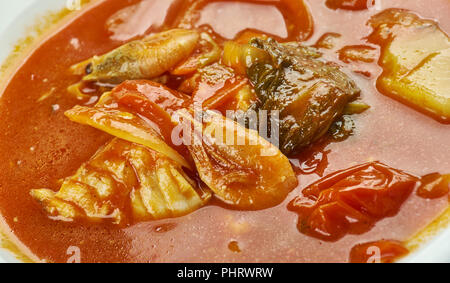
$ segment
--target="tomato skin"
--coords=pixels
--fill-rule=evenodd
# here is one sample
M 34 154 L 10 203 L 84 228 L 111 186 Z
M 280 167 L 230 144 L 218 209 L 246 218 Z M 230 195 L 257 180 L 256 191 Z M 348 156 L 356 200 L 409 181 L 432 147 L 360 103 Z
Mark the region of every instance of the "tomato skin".
M 442 175 L 438 173 L 433 173 L 422 177 L 420 186 L 417 191 L 417 195 L 423 198 L 430 199 L 434 199 L 443 197 L 449 194 L 450 188 L 450 174 L 446 175 Z
M 304 234 L 327 241 L 336 241 L 348 234 L 361 234 L 369 231 L 380 219 L 395 216 L 403 203 L 409 196 L 417 185 L 418 178 L 387 166 L 378 162 L 372 162 L 334 173 L 322 179 L 303 190 L 302 195 L 296 198 L 289 204 L 288 209 L 295 212 L 299 215 L 298 228 Z
M 352 263 L 391 263 L 395 262 L 398 258 L 402 257 L 408 254 L 409 250 L 399 241 L 387 240 L 380 240 L 382 241 L 371 242 L 357 245 L 353 247 L 350 253 L 349 262 Z
M 177 110 L 184 108 L 189 108 L 191 104 L 191 97 L 176 91 L 172 90 L 165 86 L 155 82 L 146 80 L 135 80 L 131 81 L 126 81 L 113 89 L 113 95 L 120 101 L 128 96 L 133 95 L 136 97 L 141 97 L 143 103 L 147 103 L 143 100 L 146 100 L 155 104 L 162 109 L 170 114 Z M 138 110 L 142 107 L 137 103 L 132 105 Z
M 369 5 L 374 3 L 374 1 L 362 0 L 326 0 L 326 5 L 328 8 L 336 10 L 336 9 L 351 10 L 363 10 L 368 9 Z
M 191 162 L 191 158 L 185 145 L 175 145 L 171 137 L 173 130 L 176 125 L 172 120 L 171 115 L 177 110 L 191 107 L 192 103 L 191 97 L 179 92 L 174 91 L 158 83 L 145 80 L 135 80 L 133 81 L 126 81 L 112 90 L 112 95 L 117 101 L 120 106 L 130 110 L 145 118 L 170 146 L 176 150 L 189 162 Z
M 306 175 L 315 174 L 321 177 L 323 177 L 326 169 L 329 165 L 328 158 L 328 154 L 332 151 L 327 148 L 331 141 L 331 140 L 327 138 L 323 138 L 307 148 L 306 148 L 297 156 L 291 160 L 298 175 Z

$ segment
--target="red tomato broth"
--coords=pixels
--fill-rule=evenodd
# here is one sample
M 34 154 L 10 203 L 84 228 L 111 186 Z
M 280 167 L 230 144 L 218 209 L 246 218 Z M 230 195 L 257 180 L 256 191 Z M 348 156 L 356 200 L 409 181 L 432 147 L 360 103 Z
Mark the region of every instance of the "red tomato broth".
M 100 54 L 118 46 L 123 42 L 110 39 L 111 32 L 100 24 L 122 8 L 139 1 L 105 0 L 99 5 L 87 11 L 36 49 L 14 76 L 2 96 L 0 111 L 3 115 L 0 124 L 0 155 L 3 161 L 0 166 L 0 211 L 16 236 L 40 258 L 50 261 L 64 262 L 68 259 L 67 250 L 69 246 L 80 246 L 82 262 L 116 262 L 121 261 L 144 262 L 309 262 L 348 261 L 351 248 L 357 244 L 387 239 L 406 240 L 423 228 L 449 205 L 447 198 L 426 201 L 412 193 L 395 217 L 383 219 L 370 231 L 361 235 L 349 235 L 334 243 L 324 242 L 299 233 L 296 226 L 298 215 L 287 210 L 287 204 L 305 188 L 320 178 L 317 174 L 299 175 L 300 185 L 281 205 L 267 210 L 251 212 L 236 211 L 213 204 L 182 218 L 142 223 L 123 229 L 108 224 L 66 223 L 51 220 L 29 194 L 30 189 L 43 187 L 57 190 L 59 186 L 58 180 L 70 175 L 111 137 L 98 131 L 68 121 L 62 113 L 79 102 L 67 95 L 66 88 L 78 80 L 66 71 L 71 65 L 96 54 Z M 450 169 L 450 152 L 443 141 L 450 140 L 449 127 L 378 93 L 375 87 L 376 76 L 381 73 L 380 68 L 374 63 L 369 66 L 375 75 L 370 79 L 350 73 L 363 90 L 362 99 L 372 107 L 369 111 L 356 117 L 356 134 L 347 141 L 326 145 L 328 164 L 324 175 L 369 161 L 378 160 L 391 166 L 419 176 L 435 172 L 448 173 Z M 315 20 L 315 32 L 308 43 L 312 43 L 326 32 L 342 33 L 342 46 L 367 44 L 363 38 L 371 32 L 365 24 L 369 17 L 378 11 L 357 11 L 329 10 L 322 1 L 306 1 Z M 393 6 L 411 9 L 426 17 L 434 17 L 439 20 L 443 31 L 450 32 L 450 24 L 444 8 L 449 3 L 443 0 L 415 1 L 398 0 L 394 1 L 380 1 L 383 9 Z M 38 104 L 35 100 L 53 87 L 58 95 Z M 75 37 L 82 43 L 76 51 L 68 42 Z M 325 52 L 325 56 L 338 62 L 336 52 Z M 238 243 L 240 252 L 230 251 L 230 242 Z M 174 10 L 169 11 L 168 23 L 175 17 Z M 54 104 L 59 104 L 59 111 L 51 111 Z M 64 56 L 55 56 L 55 52 L 65 52 Z
M 262 32 L 275 37 L 280 40 L 304 40 L 310 37 L 313 31 L 314 26 L 307 7 L 302 1 L 290 0 L 185 0 L 179 0 L 180 4 L 179 9 L 184 12 L 179 15 L 174 23 L 184 28 L 199 27 L 211 32 L 219 38 L 227 40 L 238 38 L 241 33 L 250 32 Z M 264 17 L 255 17 L 254 9 L 264 14 Z M 276 19 L 274 22 L 267 23 L 268 17 Z

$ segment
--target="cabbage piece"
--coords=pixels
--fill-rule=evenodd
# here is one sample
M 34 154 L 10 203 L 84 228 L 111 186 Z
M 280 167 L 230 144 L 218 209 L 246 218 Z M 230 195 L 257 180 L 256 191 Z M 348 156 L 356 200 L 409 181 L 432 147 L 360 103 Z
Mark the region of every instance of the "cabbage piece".
M 400 9 L 389 9 L 375 16 L 368 22 L 374 29 L 368 40 L 381 46 L 381 53 L 380 64 L 383 68 L 383 73 L 378 80 L 378 86 L 381 92 L 406 102 L 425 112 L 433 114 L 439 121 L 450 122 L 450 41 L 448 35 L 443 32 L 435 22 L 428 20 L 424 20 L 413 14 Z
M 99 106 L 105 104 L 111 99 L 112 93 L 105 93 L 95 108 L 81 106 L 77 106 L 72 109 L 65 112 L 65 115 L 71 120 L 78 123 L 88 125 L 125 140 L 143 145 L 161 153 L 167 156 L 187 168 L 191 167 L 182 155 L 165 143 L 157 132 L 145 121 L 141 118 L 133 114 L 116 109 L 112 109 Z
M 210 110 L 203 112 L 202 119 L 194 119 L 193 115 L 186 110 L 180 110 L 177 117 L 180 122 L 180 128 L 183 132 L 184 143 L 187 145 L 196 165 L 198 173 L 202 181 L 214 192 L 216 197 L 235 208 L 247 210 L 255 210 L 267 208 L 277 205 L 283 201 L 291 190 L 296 187 L 298 182 L 289 160 L 273 145 L 260 136 L 257 131 L 249 130 L 215 112 Z
M 101 56 L 97 56 L 75 65 L 70 69 L 76 74 L 84 75 L 83 81 L 98 81 L 108 83 L 118 84 L 126 80 L 141 79 L 149 79 L 157 77 L 161 75 L 189 57 L 196 47 L 200 37 L 199 33 L 195 31 L 179 29 L 175 29 L 151 35 L 143 39 L 130 42 L 108 53 Z
M 247 73 L 260 101 L 253 107 L 257 110 L 278 111 L 280 119 L 280 149 L 285 154 L 294 154 L 316 141 L 327 133 L 332 124 L 341 117 L 347 104 L 359 96 L 360 90 L 352 79 L 343 72 L 334 64 L 320 60 L 320 55 L 315 48 L 306 47 L 294 42 L 281 44 L 272 39 L 264 40 L 256 38 L 251 41 L 252 46 L 266 52 L 270 56 L 271 60 L 269 64 L 265 62 L 256 62 L 247 67 Z
M 75 175 L 66 179 L 58 192 L 46 189 L 31 190 L 32 197 L 39 201 L 50 216 L 63 220 L 87 219 L 94 222 L 108 219 L 116 224 L 124 224 L 145 220 L 160 219 L 185 215 L 205 205 L 212 195 L 209 191 L 201 189 L 188 177 L 179 164 L 162 154 L 143 146 L 116 138 L 111 143 L 102 148 L 87 162 L 80 167 Z

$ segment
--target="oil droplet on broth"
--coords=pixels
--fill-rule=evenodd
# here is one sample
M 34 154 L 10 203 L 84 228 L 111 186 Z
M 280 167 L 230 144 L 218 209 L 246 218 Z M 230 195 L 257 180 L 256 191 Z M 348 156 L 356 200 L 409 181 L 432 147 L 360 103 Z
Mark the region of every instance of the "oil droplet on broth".
M 228 246 L 229 250 L 235 253 L 240 253 L 241 251 L 240 246 L 239 248 L 239 243 L 236 241 L 231 241 Z
M 162 224 L 154 227 L 154 231 L 157 233 L 165 233 L 172 230 L 176 228 L 177 224 L 175 223 L 165 223 L 167 224 Z

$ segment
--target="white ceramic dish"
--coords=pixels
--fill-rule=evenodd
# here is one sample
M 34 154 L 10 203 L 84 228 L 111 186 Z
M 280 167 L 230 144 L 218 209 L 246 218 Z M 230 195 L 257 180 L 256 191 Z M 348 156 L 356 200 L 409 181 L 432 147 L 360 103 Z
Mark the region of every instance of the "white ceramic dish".
M 0 1 L 0 39 L 0 62 L 2 62 L 10 53 L 14 45 L 31 25 L 35 23 L 36 19 L 50 10 L 57 10 L 63 8 L 71 0 L 18 0 L 14 1 Z M 403 262 L 450 263 L 450 227 L 423 245 L 419 250 L 418 250 L 401 261 Z M 0 250 L 0 263 L 9 262 L 19 262 L 12 254 L 5 250 Z

